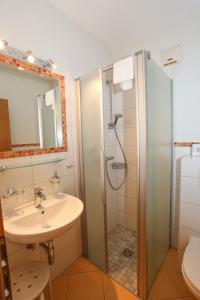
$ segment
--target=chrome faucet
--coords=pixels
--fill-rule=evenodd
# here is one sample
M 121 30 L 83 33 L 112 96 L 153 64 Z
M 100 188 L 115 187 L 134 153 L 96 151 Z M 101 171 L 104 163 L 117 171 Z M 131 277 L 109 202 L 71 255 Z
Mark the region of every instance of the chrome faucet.
M 41 204 L 43 200 L 46 200 L 46 197 L 44 193 L 43 194 L 43 189 L 39 187 L 38 187 L 34 189 L 35 201 L 35 208 L 39 209 L 39 210 L 43 209 L 43 208 L 42 204 Z

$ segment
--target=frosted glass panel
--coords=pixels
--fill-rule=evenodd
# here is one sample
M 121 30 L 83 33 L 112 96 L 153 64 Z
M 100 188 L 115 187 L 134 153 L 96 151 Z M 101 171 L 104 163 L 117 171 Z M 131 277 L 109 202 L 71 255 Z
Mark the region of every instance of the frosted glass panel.
M 148 184 L 147 199 L 147 216 L 148 250 L 148 286 L 150 288 L 156 275 L 159 270 L 167 252 L 169 247 L 170 229 L 171 184 L 171 158 L 172 136 L 171 120 L 172 116 L 172 85 L 171 81 L 164 71 L 149 58 L 147 61 L 147 180 Z
M 88 259 L 103 270 L 106 268 L 105 257 L 106 250 L 105 241 L 106 241 L 105 234 L 105 215 L 104 180 L 103 144 L 104 146 L 103 137 L 103 118 L 101 92 L 101 81 L 100 74 L 97 72 L 88 76 L 80 81 L 80 89 L 81 93 L 80 98 L 81 112 L 82 134 L 83 159 L 84 179 L 84 187 L 85 191 L 84 194 L 86 209 L 87 235 L 88 243 Z

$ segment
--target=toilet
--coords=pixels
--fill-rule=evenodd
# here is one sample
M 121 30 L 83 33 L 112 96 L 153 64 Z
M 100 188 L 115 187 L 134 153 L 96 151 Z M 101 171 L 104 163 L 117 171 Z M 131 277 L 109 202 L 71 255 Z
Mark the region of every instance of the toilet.
M 188 288 L 194 296 L 198 299 L 200 299 L 200 240 L 199 238 L 191 237 L 187 246 L 184 253 L 182 263 L 182 274 L 186 284 Z

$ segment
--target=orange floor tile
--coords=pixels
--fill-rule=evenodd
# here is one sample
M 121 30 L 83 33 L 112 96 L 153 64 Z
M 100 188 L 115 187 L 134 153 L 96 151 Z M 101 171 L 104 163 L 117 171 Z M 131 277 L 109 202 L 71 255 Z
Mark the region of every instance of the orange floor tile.
M 183 278 L 181 274 L 178 270 L 177 254 L 177 250 L 173 248 L 169 250 L 169 252 L 156 279 L 150 293 L 148 300 L 164 300 L 166 299 L 171 300 L 169 299 L 178 300 L 195 300 L 195 299 L 190 292 L 186 286 L 184 282 Z
M 108 276 L 104 274 L 96 267 L 83 257 L 81 257 L 75 262 L 65 271 L 53 281 L 53 285 L 54 299 L 57 300 L 138 300 L 138 298 L 132 294 L 130 292 Z M 178 300 L 195 300 L 195 299 L 187 288 L 181 275 L 178 271 L 177 256 L 177 251 L 172 248 L 169 252 L 149 294 L 148 300 L 171 300 L 169 299 Z
M 104 274 L 97 268 L 85 259 L 86 258 L 81 257 L 74 263 L 64 272 L 53 281 L 53 288 L 54 296 L 55 300 L 138 300 L 138 298 L 132 294 L 120 285 L 113 280 L 108 276 Z

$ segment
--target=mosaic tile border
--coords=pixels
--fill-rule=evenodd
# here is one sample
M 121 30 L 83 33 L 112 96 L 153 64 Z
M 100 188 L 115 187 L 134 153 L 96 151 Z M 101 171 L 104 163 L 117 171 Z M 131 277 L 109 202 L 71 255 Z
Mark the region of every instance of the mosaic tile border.
M 27 150 L 14 151 L 10 151 L 0 152 L 0 159 L 16 158 L 17 157 L 29 156 L 45 154 L 61 152 L 63 152 L 67 151 L 67 135 L 66 114 L 66 110 L 65 89 L 65 80 L 64 76 L 54 73 L 46 69 L 26 63 L 20 60 L 1 54 L 0 55 L 0 62 L 3 63 L 16 66 L 17 67 L 21 67 L 25 70 L 33 72 L 38 74 L 44 76 L 55 79 L 60 81 L 61 90 L 62 112 L 62 121 L 63 143 L 63 147 L 55 147 L 43 149 Z
M 40 144 L 38 143 L 31 143 L 27 144 L 14 144 L 10 146 L 14 148 L 23 147 L 37 146 L 40 146 Z
M 199 141 L 195 141 L 187 142 L 188 141 L 184 142 L 180 142 L 176 141 L 175 143 L 174 141 L 174 146 L 177 147 L 192 147 L 193 144 L 200 144 L 200 142 Z

